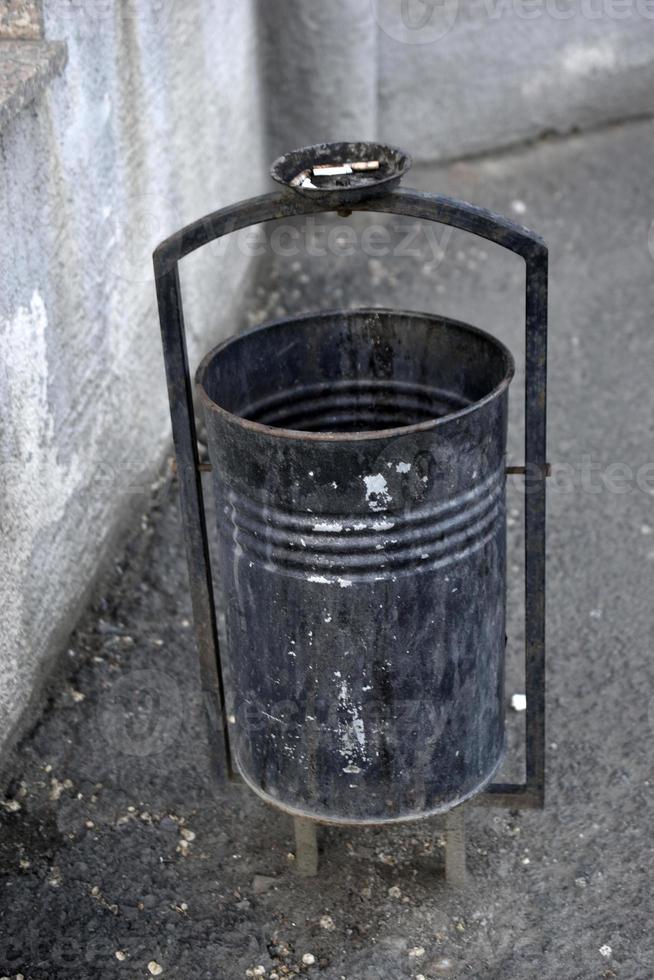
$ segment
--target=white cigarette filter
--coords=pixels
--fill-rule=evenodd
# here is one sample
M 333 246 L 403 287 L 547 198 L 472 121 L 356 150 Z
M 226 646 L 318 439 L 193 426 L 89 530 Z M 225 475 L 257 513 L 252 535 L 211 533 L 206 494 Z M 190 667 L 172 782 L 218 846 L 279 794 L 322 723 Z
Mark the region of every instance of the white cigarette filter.
M 310 171 L 307 169 L 305 169 L 290 180 L 290 186 L 295 187 L 303 185 L 304 181 L 310 176 Z
M 353 171 L 371 171 L 378 170 L 380 165 L 379 160 L 373 160 L 371 161 L 365 161 L 355 162 L 350 165 Z
M 352 168 L 351 164 L 333 165 L 324 164 L 326 165 L 315 165 L 313 168 L 313 176 L 331 176 L 346 175 L 352 173 Z

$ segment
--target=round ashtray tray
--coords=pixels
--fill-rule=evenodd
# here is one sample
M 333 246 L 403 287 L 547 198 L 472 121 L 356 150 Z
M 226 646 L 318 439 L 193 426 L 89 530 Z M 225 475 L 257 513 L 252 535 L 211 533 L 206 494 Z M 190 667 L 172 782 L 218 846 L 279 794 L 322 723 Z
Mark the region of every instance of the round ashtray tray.
M 323 203 L 346 204 L 386 192 L 398 183 L 411 166 L 411 157 L 400 149 L 384 144 L 372 142 L 334 142 L 314 145 L 290 151 L 277 159 L 273 164 L 270 172 L 273 179 L 299 194 Z

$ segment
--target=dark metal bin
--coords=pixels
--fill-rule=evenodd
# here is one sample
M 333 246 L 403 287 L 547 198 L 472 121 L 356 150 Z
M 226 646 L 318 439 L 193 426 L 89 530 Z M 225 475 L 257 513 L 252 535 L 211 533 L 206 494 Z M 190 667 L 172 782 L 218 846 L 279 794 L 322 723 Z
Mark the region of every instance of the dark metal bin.
M 545 693 L 545 557 L 547 248 L 537 235 L 504 218 L 464 202 L 396 187 L 411 161 L 402 151 L 376 144 L 349 143 L 305 148 L 278 160 L 271 171 L 284 190 L 240 202 L 199 219 L 160 244 L 153 257 L 203 691 L 217 771 L 238 772 L 257 793 L 296 816 L 296 833 L 316 821 L 363 823 L 410 819 L 449 809 L 476 793 L 485 803 L 511 807 L 542 807 L 544 799 Z M 208 431 L 210 463 L 199 461 L 179 276 L 179 260 L 214 240 L 254 224 L 329 211 L 386 213 L 443 223 L 497 243 L 525 260 L 525 462 L 505 465 L 508 385 L 514 369 L 510 354 L 497 340 L 473 327 L 437 316 L 377 309 L 322 312 L 270 323 L 222 343 L 205 358 L 196 375 Z M 526 761 L 524 782 L 491 782 L 502 757 L 505 626 L 505 472 L 525 477 L 525 585 Z M 218 577 L 226 618 L 226 648 L 220 656 L 201 474 L 212 468 L 218 520 Z M 317 190 L 297 183 L 312 161 L 349 160 L 365 174 L 332 177 Z M 370 159 L 379 162 L 379 178 L 368 174 Z
M 503 709 L 505 570 L 505 451 L 508 384 L 514 370 L 511 355 L 497 340 L 467 325 L 424 314 L 370 309 L 322 313 L 278 321 L 224 342 L 206 357 L 197 372 L 213 470 L 219 534 L 218 564 L 227 628 L 226 663 L 232 700 L 231 742 L 237 770 L 256 792 L 295 815 L 342 822 L 376 822 L 414 818 L 448 809 L 480 790 L 494 774 L 503 752 Z

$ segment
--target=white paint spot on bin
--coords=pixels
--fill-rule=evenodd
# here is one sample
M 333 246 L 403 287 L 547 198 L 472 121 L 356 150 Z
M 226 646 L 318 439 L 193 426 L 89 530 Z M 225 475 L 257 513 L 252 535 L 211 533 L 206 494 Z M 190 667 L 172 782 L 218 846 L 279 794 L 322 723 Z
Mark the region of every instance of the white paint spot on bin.
M 391 497 L 386 480 L 382 473 L 378 473 L 362 477 L 366 487 L 366 497 L 369 508 L 374 511 L 382 511 L 386 509 L 391 501 Z
M 344 529 L 342 524 L 334 521 L 320 521 L 313 525 L 313 529 L 318 532 L 340 532 Z
M 527 699 L 525 694 L 517 693 L 512 695 L 511 700 L 511 706 L 514 711 L 518 712 L 522 712 L 526 710 L 527 704 Z

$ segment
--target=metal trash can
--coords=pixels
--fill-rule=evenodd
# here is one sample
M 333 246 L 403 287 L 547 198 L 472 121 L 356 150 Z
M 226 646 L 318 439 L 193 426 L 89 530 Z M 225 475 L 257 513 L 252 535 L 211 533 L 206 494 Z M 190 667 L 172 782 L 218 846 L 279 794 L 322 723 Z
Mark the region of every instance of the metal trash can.
M 233 717 L 230 742 L 238 771 L 254 791 L 297 816 L 356 823 L 413 819 L 452 808 L 488 784 L 503 755 L 503 689 L 505 634 L 505 462 L 508 386 L 514 370 L 511 355 L 499 341 L 470 326 L 437 316 L 377 309 L 323 312 L 277 321 L 228 340 L 206 356 L 197 373 L 214 479 L 219 543 L 217 562 L 226 618 L 226 664 Z
M 298 846 L 312 820 L 362 824 L 406 820 L 448 810 L 485 788 L 483 803 L 508 807 L 543 807 L 545 770 L 545 558 L 547 247 L 537 235 L 475 205 L 398 186 L 411 161 L 402 150 L 375 143 L 333 143 L 295 150 L 276 161 L 270 173 L 283 189 L 225 207 L 180 229 L 154 251 L 154 267 L 201 677 L 216 774 L 239 772 L 255 793 L 294 816 Z M 210 463 L 199 458 L 179 273 L 183 257 L 223 236 L 263 222 L 336 211 L 345 218 L 355 210 L 437 222 L 480 236 L 522 257 L 525 263 L 525 462 L 505 465 L 508 386 L 513 373 L 512 357 L 501 343 L 472 326 L 430 314 L 374 309 L 319 312 L 270 323 L 226 341 L 205 357 L 196 376 L 207 428 Z M 525 478 L 525 779 L 516 783 L 490 782 L 502 758 L 506 572 L 505 477 L 507 473 Z M 213 469 L 218 525 L 218 560 L 214 563 L 205 518 L 202 472 Z M 220 651 L 211 566 L 217 575 L 226 621 L 226 643 Z M 315 832 L 304 862 L 315 866 Z

